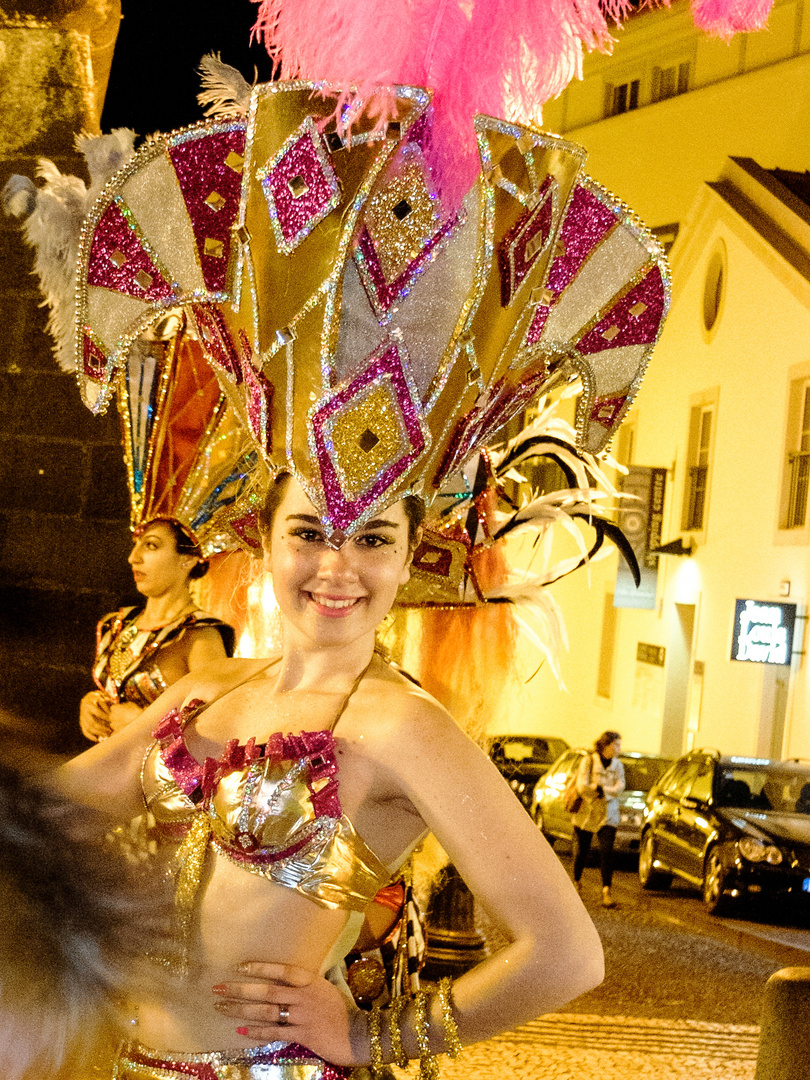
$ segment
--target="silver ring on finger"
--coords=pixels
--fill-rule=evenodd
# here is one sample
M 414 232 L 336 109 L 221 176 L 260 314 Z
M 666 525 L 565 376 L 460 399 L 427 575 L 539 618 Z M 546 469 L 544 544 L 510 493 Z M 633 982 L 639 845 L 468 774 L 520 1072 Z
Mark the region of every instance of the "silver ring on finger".
M 280 1004 L 279 1007 L 279 1017 L 277 1022 L 278 1026 L 285 1026 L 289 1024 L 289 1006 Z

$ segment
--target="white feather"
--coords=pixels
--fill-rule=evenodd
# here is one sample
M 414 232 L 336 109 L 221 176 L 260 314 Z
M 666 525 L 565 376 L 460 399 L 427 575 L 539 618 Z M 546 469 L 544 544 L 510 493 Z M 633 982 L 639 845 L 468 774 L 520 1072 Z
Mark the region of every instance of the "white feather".
M 80 232 L 87 208 L 87 187 L 78 177 L 63 175 L 51 160 L 39 159 L 36 175 L 45 182 L 37 193 L 36 206 L 23 225 L 25 239 L 35 250 L 34 270 L 39 278 L 46 305 L 50 307 L 48 329 L 55 339 L 55 351 L 58 364 L 66 371 L 75 370 L 73 321 L 74 317 L 75 270 Z
M 251 86 L 237 69 L 224 63 L 218 54 L 208 54 L 201 60 L 199 70 L 201 77 L 202 90 L 197 96 L 198 102 L 203 109 L 206 116 L 237 118 L 247 115 L 251 90 Z

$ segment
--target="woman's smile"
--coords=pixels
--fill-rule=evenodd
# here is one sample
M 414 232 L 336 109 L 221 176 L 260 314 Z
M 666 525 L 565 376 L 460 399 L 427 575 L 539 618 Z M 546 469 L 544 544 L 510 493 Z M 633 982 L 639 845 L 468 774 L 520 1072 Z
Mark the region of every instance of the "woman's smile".
M 408 579 L 410 560 L 408 521 L 402 503 L 398 502 L 361 527 L 339 547 L 329 546 L 325 529 L 312 504 L 298 483 L 290 479 L 276 511 L 270 535 L 265 539 L 268 564 L 273 580 L 273 586 L 287 631 L 302 635 L 305 639 L 331 646 L 367 637 L 372 643 L 375 628 L 387 614 L 396 597 L 397 589 Z
M 365 597 L 359 596 L 350 597 L 329 595 L 313 592 L 305 592 L 305 594 L 323 616 L 334 618 L 339 618 L 350 614 L 353 609 L 359 605 Z

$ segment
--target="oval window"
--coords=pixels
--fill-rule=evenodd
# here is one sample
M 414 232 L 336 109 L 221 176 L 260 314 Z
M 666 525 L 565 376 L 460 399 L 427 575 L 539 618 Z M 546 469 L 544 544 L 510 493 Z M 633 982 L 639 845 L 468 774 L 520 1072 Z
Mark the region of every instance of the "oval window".
M 717 321 L 722 303 L 725 287 L 726 267 L 725 248 L 722 242 L 715 250 L 710 259 L 707 270 L 704 286 L 703 315 L 705 329 L 710 332 L 714 327 Z

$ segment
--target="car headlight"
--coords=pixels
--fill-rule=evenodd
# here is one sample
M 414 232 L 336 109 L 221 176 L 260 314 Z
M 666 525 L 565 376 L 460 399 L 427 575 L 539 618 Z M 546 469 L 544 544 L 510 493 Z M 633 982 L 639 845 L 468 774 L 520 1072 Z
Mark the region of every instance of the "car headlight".
M 783 860 L 782 852 L 775 846 L 767 844 L 760 840 L 750 837 L 744 837 L 738 843 L 738 848 L 741 854 L 749 861 L 756 863 L 764 861 L 771 865 L 779 865 Z

